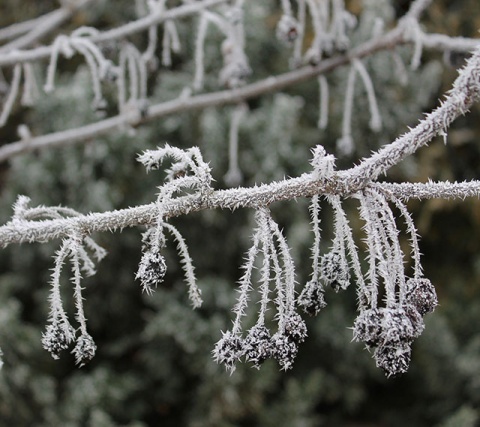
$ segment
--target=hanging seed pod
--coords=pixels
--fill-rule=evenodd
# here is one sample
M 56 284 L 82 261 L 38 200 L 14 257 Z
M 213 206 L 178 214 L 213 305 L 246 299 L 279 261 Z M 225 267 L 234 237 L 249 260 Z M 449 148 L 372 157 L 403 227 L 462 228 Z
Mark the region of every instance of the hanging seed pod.
M 305 313 L 311 316 L 316 316 L 321 310 L 327 306 L 324 297 L 324 293 L 320 285 L 317 281 L 308 281 L 303 289 L 297 300 L 297 304 L 301 307 Z
M 146 293 L 152 293 L 154 287 L 163 282 L 166 271 L 166 265 L 164 257 L 160 253 L 159 251 L 147 250 L 144 253 L 139 264 L 139 267 L 135 278 L 140 280 L 142 288 Z
M 406 284 L 407 288 L 406 295 L 406 299 L 407 303 L 415 307 L 419 313 L 423 316 L 428 313 L 432 313 L 438 304 L 438 301 L 435 289 L 429 280 L 425 278 L 418 279 L 410 278 Z
M 294 360 L 298 353 L 298 347 L 296 343 L 288 336 L 283 333 L 277 332 L 272 337 L 273 356 L 277 361 L 283 370 L 287 370 L 292 368 Z
M 383 309 L 382 328 L 382 341 L 390 343 L 405 342 L 410 342 L 418 336 L 415 333 L 414 328 L 410 319 L 402 308 L 387 308 Z
M 255 325 L 250 330 L 244 342 L 246 360 L 253 363 L 254 367 L 259 368 L 264 361 L 272 356 L 272 343 L 269 330 L 263 325 Z
M 411 348 L 409 343 L 405 342 L 401 342 L 393 345 L 382 345 L 376 348 L 373 356 L 376 362 L 376 366 L 384 370 L 384 371 L 388 378 L 407 372 L 411 358 Z
M 58 360 L 61 351 L 67 349 L 75 337 L 75 331 L 71 325 L 60 324 L 58 321 L 54 321 L 54 322 L 48 325 L 46 329 L 45 333 L 42 334 L 42 340 L 41 340 L 43 348 L 49 352 L 53 358 L 53 359 Z
M 226 369 L 232 373 L 235 369 L 235 365 L 236 361 L 240 359 L 244 353 L 245 348 L 244 343 L 240 337 L 234 334 L 230 331 L 223 333 L 222 331 L 223 336 L 217 343 L 213 351 L 213 355 L 214 359 L 217 363 L 221 363 L 225 365 Z
M 413 335 L 412 333 L 413 338 L 418 338 L 422 334 L 425 327 L 424 322 L 422 317 L 415 307 L 409 304 L 407 304 L 402 307 L 405 313 L 412 325 L 413 331 Z
M 276 32 L 276 38 L 285 43 L 290 44 L 294 42 L 298 38 L 299 34 L 299 25 L 297 21 L 292 15 L 284 14 L 281 18 L 277 25 Z
M 72 352 L 74 355 L 76 360 L 76 364 L 80 367 L 84 366 L 88 362 L 93 358 L 96 352 L 96 345 L 92 337 L 88 333 L 83 333 L 77 340 L 74 348 Z
M 304 321 L 298 313 L 292 313 L 286 317 L 285 322 L 285 335 L 289 337 L 293 341 L 297 344 L 304 342 L 307 336 L 307 329 L 306 325 Z
M 381 342 L 382 332 L 383 310 L 379 308 L 372 309 L 368 309 L 360 312 L 354 323 L 353 332 L 353 339 L 358 342 L 363 342 L 370 347 L 377 347 Z

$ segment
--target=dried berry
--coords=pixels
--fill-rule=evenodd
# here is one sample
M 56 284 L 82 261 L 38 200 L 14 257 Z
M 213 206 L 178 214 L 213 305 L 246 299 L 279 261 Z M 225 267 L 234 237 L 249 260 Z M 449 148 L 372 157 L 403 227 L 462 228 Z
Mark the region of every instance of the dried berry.
M 422 316 L 426 314 L 434 311 L 438 303 L 436 292 L 434 287 L 428 279 L 424 278 L 419 279 L 411 278 L 406 283 L 407 288 L 406 295 L 406 299 L 407 303 L 413 305 Z
M 214 359 L 217 363 L 223 363 L 227 369 L 232 373 L 235 369 L 235 363 L 243 356 L 245 347 L 244 343 L 240 337 L 234 334 L 230 331 L 223 333 L 222 331 L 222 337 L 217 343 L 213 351 L 213 355 Z
M 284 326 L 284 331 L 285 335 L 289 337 L 293 341 L 297 344 L 304 342 L 307 335 L 307 329 L 306 325 L 304 321 L 298 313 L 293 313 L 286 316 Z
M 292 368 L 295 358 L 298 353 L 298 347 L 296 343 L 288 336 L 283 333 L 278 332 L 272 336 L 273 352 L 273 356 L 277 361 L 283 370 L 287 370 Z
M 393 345 L 382 345 L 376 348 L 373 356 L 376 362 L 376 366 L 384 370 L 387 377 L 395 376 L 407 372 L 411 358 L 411 348 L 409 343 L 405 342 L 401 342 Z
M 163 256 L 158 251 L 147 250 L 144 253 L 139 264 L 139 267 L 135 278 L 140 280 L 143 290 L 148 293 L 152 293 L 154 288 L 163 281 L 166 271 L 166 264 Z
M 412 325 L 413 329 L 413 338 L 418 338 L 422 333 L 425 327 L 424 322 L 422 317 L 415 307 L 409 304 L 402 306 L 404 310 L 406 315 L 410 321 Z
M 379 308 L 372 309 L 368 309 L 361 312 L 355 320 L 353 330 L 353 340 L 363 342 L 370 347 L 374 347 L 381 344 L 383 315 L 383 310 Z
M 269 330 L 263 325 L 256 325 L 251 328 L 244 342 L 246 360 L 253 363 L 254 367 L 259 368 L 264 361 L 272 356 L 272 344 Z
M 301 306 L 304 312 L 312 316 L 316 316 L 320 311 L 322 309 L 326 307 L 326 303 L 324 297 L 324 293 L 320 285 L 317 281 L 311 281 L 306 284 L 299 297 L 297 301 L 298 305 Z
M 75 332 L 72 326 L 68 324 L 62 324 L 58 321 L 54 321 L 54 322 L 48 325 L 46 329 L 45 333 L 42 334 L 42 345 L 44 349 L 51 353 L 52 357 L 57 360 L 59 359 L 59 355 L 61 351 L 67 349 L 70 344 L 74 339 L 75 335 Z
M 410 342 L 418 336 L 415 333 L 414 328 L 410 319 L 402 308 L 387 308 L 383 309 L 382 330 L 382 338 L 383 342 L 393 343 L 400 342 Z
M 77 339 L 76 344 L 73 350 L 72 349 L 72 354 L 74 354 L 76 360 L 76 364 L 81 367 L 91 360 L 94 356 L 97 348 L 92 337 L 88 334 L 84 333 Z

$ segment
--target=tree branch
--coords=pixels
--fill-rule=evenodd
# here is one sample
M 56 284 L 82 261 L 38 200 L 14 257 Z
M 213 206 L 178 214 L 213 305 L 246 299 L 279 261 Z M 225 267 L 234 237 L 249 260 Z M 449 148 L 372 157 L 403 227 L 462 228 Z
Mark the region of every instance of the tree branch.
M 71 18 L 74 13 L 92 1 L 90 0 L 82 0 L 68 7 L 64 6 L 40 18 L 40 21 L 33 21 L 37 24 L 30 27 L 27 33 L 7 44 L 0 47 L 0 55 L 10 52 L 16 49 L 22 49 L 29 46 L 41 38 L 61 25 L 66 21 Z
M 316 66 L 307 66 L 273 77 L 269 77 L 265 79 L 239 88 L 186 97 L 182 96 L 172 100 L 151 106 L 146 117 L 142 118 L 139 111 L 129 111 L 89 125 L 6 144 L 0 147 L 0 162 L 25 152 L 39 149 L 71 145 L 85 141 L 108 133 L 123 126 L 135 126 L 171 114 L 200 109 L 213 106 L 219 106 L 238 103 L 257 96 L 277 91 L 333 70 L 338 67 L 347 64 L 354 58 L 362 58 L 384 49 L 389 49 L 403 42 L 401 30 L 397 28 L 376 39 L 368 41 L 352 50 L 348 55 L 342 55 L 323 61 Z
M 222 4 L 227 2 L 227 0 L 206 0 L 183 5 L 161 13 L 154 13 L 142 18 L 124 25 L 95 35 L 91 37 L 86 37 L 86 39 L 94 43 L 100 43 L 123 38 L 128 36 L 145 30 L 153 25 L 157 25 L 168 20 L 173 20 L 196 14 L 202 10 Z M 53 46 L 42 46 L 31 50 L 19 51 L 11 51 L 4 54 L 0 55 L 0 67 L 7 66 L 11 66 L 17 63 L 33 62 L 49 58 L 53 51 Z

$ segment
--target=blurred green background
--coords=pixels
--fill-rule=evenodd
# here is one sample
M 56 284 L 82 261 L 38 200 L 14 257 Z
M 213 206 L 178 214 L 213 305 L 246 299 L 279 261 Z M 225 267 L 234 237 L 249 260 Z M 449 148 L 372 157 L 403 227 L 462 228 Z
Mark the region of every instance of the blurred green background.
M 472 427 L 480 424 L 480 204 L 476 198 L 463 201 L 434 200 L 408 203 L 420 233 L 425 275 L 436 285 L 440 306 L 426 318 L 426 330 L 414 345 L 409 373 L 388 381 L 361 344 L 351 342 L 351 329 L 356 312 L 354 287 L 340 294 L 327 293 L 328 306 L 317 318 L 308 319 L 309 333 L 291 372 L 280 372 L 274 361 L 267 361 L 259 372 L 241 363 L 231 377 L 212 360 L 211 351 L 222 330 L 229 328 L 242 259 L 250 244 L 252 211 L 204 211 L 171 220 L 187 240 L 205 301 L 203 308 L 191 311 L 174 243 L 170 241 L 165 252 L 168 268 L 165 284 L 152 296 L 143 295 L 134 277 L 141 254 L 141 232 L 138 228 L 94 237 L 109 253 L 94 277 L 85 279 L 85 306 L 90 332 L 99 347 L 95 359 L 82 369 L 75 368 L 73 356 L 67 353 L 55 362 L 39 343 L 48 315 L 49 276 L 58 243 L 12 246 L 0 252 L 0 345 L 5 363 L 0 373 L 0 426 L 138 426 L 253 426 L 298 427 L 321 426 L 369 427 L 406 426 Z M 225 188 L 224 176 L 228 168 L 228 135 L 231 106 L 163 117 L 137 129 L 135 133 L 117 132 L 78 146 L 26 154 L 0 165 L 0 215 L 3 224 L 11 215 L 11 206 L 18 194 L 30 196 L 33 205 L 65 205 L 82 212 L 110 210 L 152 202 L 164 176 L 162 172 L 146 173 L 136 159 L 137 152 L 166 143 L 186 148 L 197 144 L 212 168 L 217 188 Z M 318 130 L 318 89 L 316 80 L 247 102 L 249 110 L 240 127 L 240 165 L 246 186 L 297 175 L 309 170 L 310 149 L 320 143 L 332 154 L 341 129 L 344 90 L 348 69 L 340 69 L 327 76 L 331 91 L 329 126 L 325 131 Z M 408 72 L 408 84 L 402 87 L 390 52 L 381 53 L 364 61 L 374 83 L 384 127 L 377 135 L 368 129 L 368 106 L 362 85 L 357 83 L 352 128 L 357 151 L 349 158 L 338 158 L 337 167 L 345 168 L 413 126 L 424 112 L 432 109 L 457 75 L 456 68 L 464 62 L 461 56 L 424 51 L 421 68 Z M 26 123 L 35 136 L 95 121 L 89 72 L 78 57 L 61 61 L 55 92 L 41 95 L 32 109 L 16 106 L 7 126 L 0 130 L 1 144 L 15 141 L 18 124 Z M 479 111 L 477 107 L 450 128 L 447 146 L 440 138 L 390 171 L 388 181 L 462 180 L 480 179 Z M 280 18 L 279 1 L 247 2 L 247 49 L 255 79 L 288 70 L 289 49 L 274 38 L 276 21 Z M 178 25 L 183 51 L 174 57 L 172 69 L 161 68 L 149 77 L 151 104 L 177 96 L 192 81 L 195 26 L 189 18 Z M 309 249 L 313 239 L 309 224 L 307 199 L 272 205 L 274 219 L 283 227 L 296 262 L 299 285 L 306 282 L 311 270 Z M 457 36 L 477 37 L 480 26 L 480 6 L 476 0 L 448 1 L 436 1 L 423 16 L 425 30 Z M 359 23 L 353 35 L 354 45 L 369 38 L 374 20 L 381 17 L 388 28 L 408 9 L 409 1 L 347 1 Z M 62 28 L 62 32 L 84 24 L 107 29 L 136 18 L 135 2 L 99 0 Z M 57 7 L 55 1 L 1 0 L 0 26 L 38 16 Z M 218 88 L 220 34 L 211 29 L 206 50 L 206 90 Z M 332 232 L 332 213 L 326 205 L 322 212 L 323 248 L 328 249 Z M 345 203 L 360 249 L 362 234 L 355 203 Z M 105 86 L 110 114 L 115 114 L 114 87 Z M 408 46 L 396 49 L 408 66 L 412 53 Z M 71 291 L 65 278 L 64 297 L 72 314 Z M 40 87 L 44 83 L 45 63 L 35 69 Z M 145 46 L 144 35 L 131 38 L 138 46 Z M 12 71 L 6 68 L 1 71 L 9 81 Z

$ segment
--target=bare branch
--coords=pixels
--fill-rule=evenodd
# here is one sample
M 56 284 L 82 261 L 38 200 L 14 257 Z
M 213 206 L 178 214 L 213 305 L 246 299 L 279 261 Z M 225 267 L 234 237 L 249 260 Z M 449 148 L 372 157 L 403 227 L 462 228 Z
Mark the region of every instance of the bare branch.
M 18 38 L 7 44 L 0 47 L 0 55 L 18 49 L 23 49 L 31 45 L 47 34 L 53 31 L 60 26 L 66 21 L 70 19 L 74 13 L 92 1 L 90 0 L 81 0 L 68 7 L 64 7 L 45 15 L 37 20 L 29 21 L 36 24 L 35 25 L 31 25 L 26 34 Z
M 204 0 L 204 1 L 183 5 L 162 13 L 153 13 L 145 17 L 116 28 L 98 34 L 87 38 L 94 43 L 102 43 L 123 38 L 136 33 L 146 30 L 153 25 L 157 25 L 169 20 L 182 18 L 199 13 L 199 11 L 219 5 L 227 2 L 227 0 Z M 37 61 L 49 58 L 53 50 L 53 46 L 43 46 L 30 50 L 9 52 L 0 56 L 0 67 L 12 65 L 18 63 Z

